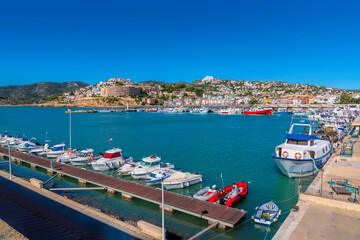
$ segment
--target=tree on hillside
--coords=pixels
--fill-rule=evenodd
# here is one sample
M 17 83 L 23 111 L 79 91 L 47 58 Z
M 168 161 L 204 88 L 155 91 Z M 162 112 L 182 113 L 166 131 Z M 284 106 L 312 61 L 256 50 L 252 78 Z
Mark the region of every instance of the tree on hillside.
M 350 95 L 346 93 L 344 93 L 340 95 L 340 102 L 345 104 L 350 103 L 351 103 L 351 101 L 352 99 Z

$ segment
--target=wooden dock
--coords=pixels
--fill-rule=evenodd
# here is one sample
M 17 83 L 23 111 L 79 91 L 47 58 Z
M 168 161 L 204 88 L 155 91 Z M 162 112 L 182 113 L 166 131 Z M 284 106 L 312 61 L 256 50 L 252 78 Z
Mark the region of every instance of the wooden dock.
M 104 188 L 113 193 L 120 192 L 123 197 L 130 198 L 135 197 L 161 206 L 161 189 L 151 187 L 125 180 L 113 177 L 61 163 L 53 162 L 53 169 L 51 169 L 49 160 L 44 158 L 11 150 L 11 156 L 12 160 L 29 163 L 31 166 L 43 168 L 54 172 L 77 179 L 83 183 L 90 183 Z M 164 209 L 170 211 L 177 211 L 208 220 L 209 224 L 218 223 L 220 228 L 233 227 L 243 220 L 247 212 L 234 208 L 230 208 L 225 206 L 195 199 L 189 196 L 182 195 L 167 191 L 164 191 Z M 8 155 L 8 149 L 0 146 L 0 154 L 6 156 Z

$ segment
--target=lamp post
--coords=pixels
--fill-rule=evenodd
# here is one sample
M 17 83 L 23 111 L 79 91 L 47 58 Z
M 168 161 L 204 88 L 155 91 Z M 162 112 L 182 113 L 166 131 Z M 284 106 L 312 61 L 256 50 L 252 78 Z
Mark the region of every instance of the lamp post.
M 10 145 L 10 141 L 7 141 L 8 145 L 8 149 L 9 161 L 9 170 L 10 180 L 12 180 L 12 176 L 11 161 L 11 156 Z
M 163 181 L 164 179 L 163 177 L 161 181 L 162 183 L 162 240 L 165 240 L 165 231 L 164 216 L 164 185 Z

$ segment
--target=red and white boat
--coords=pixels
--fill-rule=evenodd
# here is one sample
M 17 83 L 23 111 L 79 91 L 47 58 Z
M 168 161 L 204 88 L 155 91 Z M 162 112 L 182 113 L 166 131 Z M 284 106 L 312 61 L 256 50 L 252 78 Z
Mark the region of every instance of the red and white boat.
M 245 115 L 270 115 L 272 111 L 272 109 L 249 109 L 251 110 L 246 111 L 248 110 L 244 110 L 243 113 Z
M 222 204 L 223 205 L 230 207 L 234 206 L 237 202 L 247 195 L 248 190 L 247 185 L 245 182 L 239 182 L 228 186 L 223 189 L 219 191 L 213 196 L 209 199 L 209 202 Z

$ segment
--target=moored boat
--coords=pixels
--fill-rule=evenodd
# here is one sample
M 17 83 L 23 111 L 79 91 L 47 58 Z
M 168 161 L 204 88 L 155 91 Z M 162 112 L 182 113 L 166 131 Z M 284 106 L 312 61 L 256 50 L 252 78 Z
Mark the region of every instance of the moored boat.
M 247 184 L 244 182 L 239 182 L 230 185 L 220 190 L 213 196 L 209 199 L 209 202 L 216 203 L 230 207 L 234 206 L 240 200 L 247 195 L 248 189 Z
M 56 158 L 60 155 L 67 152 L 67 150 L 65 148 L 65 144 L 57 144 L 52 147 L 51 151 L 38 154 L 41 155 L 45 155 L 49 158 Z
M 91 161 L 91 164 L 94 170 L 100 170 L 98 171 L 105 170 L 109 170 L 119 168 L 125 161 L 125 160 L 122 155 L 122 150 L 118 148 L 114 148 L 105 152 L 105 153 L 101 158 L 97 160 Z
M 275 148 L 275 152 L 272 156 L 280 170 L 283 174 L 289 177 L 309 176 L 318 172 L 318 168 L 321 168 L 327 161 L 330 157 L 333 148 L 330 142 L 331 141 L 319 139 L 319 137 L 313 134 L 313 126 L 309 124 L 305 124 L 293 123 L 289 132 L 286 136 L 286 141 Z
M 252 218 L 255 222 L 255 223 L 267 226 L 270 226 L 273 222 L 277 221 L 278 218 L 281 213 L 281 211 L 278 206 L 275 202 L 271 200 L 271 201 L 264 203 L 258 207 L 256 209 L 255 213 Z
M 218 192 L 217 186 L 215 185 L 214 184 L 211 188 L 208 186 L 200 190 L 193 195 L 193 198 L 204 201 L 207 201 Z
M 272 109 L 262 109 L 255 108 L 248 110 L 244 110 L 243 113 L 245 115 L 270 115 L 272 111 Z
M 136 179 L 146 179 L 148 176 L 148 174 L 158 168 L 164 167 L 165 169 L 166 165 L 167 164 L 163 164 L 163 166 L 161 162 L 161 158 L 153 155 L 142 159 L 142 160 L 139 165 L 134 168 L 130 173 L 133 178 Z M 171 167 L 174 167 L 172 164 Z
M 175 189 L 187 187 L 193 185 L 197 183 L 202 182 L 202 175 L 198 174 L 192 174 L 188 172 L 181 172 L 177 171 L 168 178 L 164 180 L 164 185 L 166 189 Z

